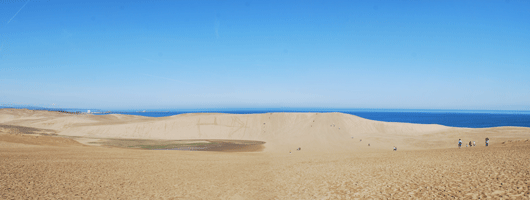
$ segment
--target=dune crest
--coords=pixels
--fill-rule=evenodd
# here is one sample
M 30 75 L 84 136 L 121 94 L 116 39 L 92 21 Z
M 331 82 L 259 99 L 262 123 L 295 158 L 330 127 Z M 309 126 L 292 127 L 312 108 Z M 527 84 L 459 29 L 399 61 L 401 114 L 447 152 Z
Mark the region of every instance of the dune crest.
M 282 113 L 248 114 L 198 113 L 186 114 L 157 118 L 117 114 L 107 115 L 76 115 L 47 111 L 38 111 L 19 109 L 0 109 L 0 123 L 4 124 L 30 127 L 53 130 L 59 135 L 104 138 L 168 139 L 169 140 L 194 139 L 226 139 L 257 140 L 266 142 L 264 151 L 273 152 L 283 152 L 303 147 L 304 151 L 323 151 L 327 152 L 388 150 L 395 146 L 405 149 L 430 149 L 455 147 L 456 141 L 460 138 L 464 141 L 477 141 L 480 145 L 485 137 L 505 139 L 518 138 L 526 138 L 530 136 L 530 128 L 514 127 L 504 127 L 480 129 L 456 128 L 437 125 L 384 122 L 374 121 L 343 113 Z
M 235 115 L 231 114 L 188 114 L 159 118 L 124 115 L 76 115 L 44 111 L 14 110 L 0 110 L 0 199 L 33 198 L 101 198 L 150 199 L 154 198 L 175 199 L 399 199 L 445 199 L 449 198 L 468 199 L 527 199 L 530 195 L 530 175 L 528 169 L 530 162 L 530 128 L 505 127 L 474 129 L 427 125 L 379 122 L 339 113 L 278 113 Z M 91 142 L 104 140 L 110 143 L 118 141 L 123 148 L 88 146 Z M 465 142 L 476 141 L 477 147 L 457 149 L 458 138 Z M 194 151 L 204 147 L 204 141 L 212 145 L 207 147 L 225 151 Z M 491 146 L 484 147 L 484 137 L 491 138 Z M 257 140 L 267 142 L 262 145 L 249 146 Z M 186 146 L 181 139 L 195 139 Z M 149 149 L 161 150 L 141 150 L 141 145 L 150 145 Z M 181 151 L 163 150 L 175 147 Z M 399 151 L 392 151 L 393 146 L 397 146 Z M 149 140 L 145 139 L 175 139 L 171 140 Z M 222 142 L 232 142 L 223 147 Z

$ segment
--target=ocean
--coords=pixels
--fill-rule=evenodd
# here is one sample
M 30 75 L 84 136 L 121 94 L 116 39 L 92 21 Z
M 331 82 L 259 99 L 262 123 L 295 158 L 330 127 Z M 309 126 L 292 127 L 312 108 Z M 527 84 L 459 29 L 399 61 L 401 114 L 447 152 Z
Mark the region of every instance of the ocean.
M 135 115 L 153 117 L 163 117 L 187 113 L 220 113 L 243 114 L 254 114 L 274 112 L 317 112 L 321 113 L 332 112 L 337 112 L 355 115 L 367 119 L 386 122 L 399 122 L 423 124 L 437 124 L 454 127 L 481 128 L 507 126 L 530 127 L 530 111 L 480 111 L 458 110 L 400 110 L 394 109 L 390 110 L 380 109 L 355 109 L 357 110 L 347 109 L 342 110 L 340 109 L 325 110 L 311 109 L 246 109 L 232 110 L 226 109 L 224 110 L 186 110 L 158 111 L 154 110 L 150 111 L 114 111 L 109 113 Z
M 453 127 L 478 128 L 482 128 L 506 126 L 530 127 L 530 111 L 475 110 L 430 110 L 408 109 L 325 109 L 303 108 L 253 109 L 246 108 L 244 109 L 196 109 L 150 110 L 106 110 L 90 109 L 92 113 L 97 115 L 112 114 L 120 114 L 135 115 L 151 117 L 163 117 L 189 113 L 219 113 L 242 114 L 255 114 L 275 112 L 316 112 L 320 113 L 337 112 L 355 115 L 367 119 L 386 122 L 399 122 L 423 124 L 438 124 Z M 81 112 L 86 113 L 88 109 L 72 109 L 50 108 L 41 108 L 27 107 L 25 108 L 36 110 L 66 111 L 73 112 Z M 9 108 L 5 107 L 0 106 L 0 108 Z M 15 107 L 19 109 L 24 107 Z

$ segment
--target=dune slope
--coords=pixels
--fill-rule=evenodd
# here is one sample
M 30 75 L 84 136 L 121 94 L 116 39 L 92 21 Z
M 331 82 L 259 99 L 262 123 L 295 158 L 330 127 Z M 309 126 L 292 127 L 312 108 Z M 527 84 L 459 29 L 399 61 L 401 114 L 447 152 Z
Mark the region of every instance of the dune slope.
M 356 116 L 340 113 L 277 113 L 255 114 L 233 114 L 205 113 L 185 114 L 168 117 L 156 118 L 126 115 L 75 115 L 55 112 L 7 109 L 0 109 L 0 123 L 8 125 L 14 125 L 53 130 L 60 135 L 105 138 L 174 139 L 236 139 L 265 141 L 265 151 L 272 152 L 283 152 L 303 147 L 305 151 L 331 152 L 352 151 L 350 150 L 363 151 L 387 150 L 397 145 L 400 149 L 430 149 L 454 147 L 458 139 L 465 141 L 476 141 L 481 145 L 485 137 L 489 137 L 494 142 L 514 138 L 525 138 L 530 135 L 530 128 L 512 127 L 503 127 L 479 129 L 457 128 L 435 125 L 381 122 L 364 119 Z
M 444 126 L 378 122 L 340 113 L 280 113 L 248 115 L 213 114 L 188 114 L 162 118 L 116 115 L 95 116 L 91 115 L 75 115 L 43 111 L 15 110 L 0 109 L 0 199 L 114 198 L 137 199 L 447 199 L 451 198 L 464 199 L 530 199 L 530 133 L 528 128 L 506 127 L 479 129 L 453 128 Z M 115 138 L 198 139 L 238 139 L 261 140 L 267 142 L 264 152 L 158 151 L 87 146 L 59 135 L 81 136 L 88 140 L 92 137 Z M 464 141 L 477 140 L 477 147 L 457 149 L 455 144 L 459 137 Z M 484 148 L 483 137 L 492 138 L 492 145 Z M 393 144 L 399 147 L 397 153 L 391 150 Z M 294 151 L 298 147 L 302 147 L 302 151 Z

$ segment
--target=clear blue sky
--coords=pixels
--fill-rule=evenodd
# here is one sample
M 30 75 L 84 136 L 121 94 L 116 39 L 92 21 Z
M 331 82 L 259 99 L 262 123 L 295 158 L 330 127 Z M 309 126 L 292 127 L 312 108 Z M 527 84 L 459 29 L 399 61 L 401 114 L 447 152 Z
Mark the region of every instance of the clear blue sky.
M 309 1 L 138 1 L 130 3 L 123 1 L 31 1 L 1 1 L 0 9 L 0 103 L 52 105 L 63 107 L 114 109 L 130 109 L 252 107 L 401 108 L 420 109 L 503 109 L 530 110 L 530 1 Z

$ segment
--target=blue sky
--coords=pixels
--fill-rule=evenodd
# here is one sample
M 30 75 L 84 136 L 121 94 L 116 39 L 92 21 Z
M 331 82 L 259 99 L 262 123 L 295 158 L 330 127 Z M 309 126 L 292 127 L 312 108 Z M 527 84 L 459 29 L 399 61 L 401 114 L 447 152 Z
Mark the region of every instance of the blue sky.
M 2 1 L 0 8 L 0 104 L 54 105 L 60 107 L 117 109 L 202 108 L 231 107 L 255 108 L 270 107 L 379 108 L 414 109 L 491 109 L 530 110 L 530 1 L 524 1 L 237 1 L 124 1 L 30 1 Z

